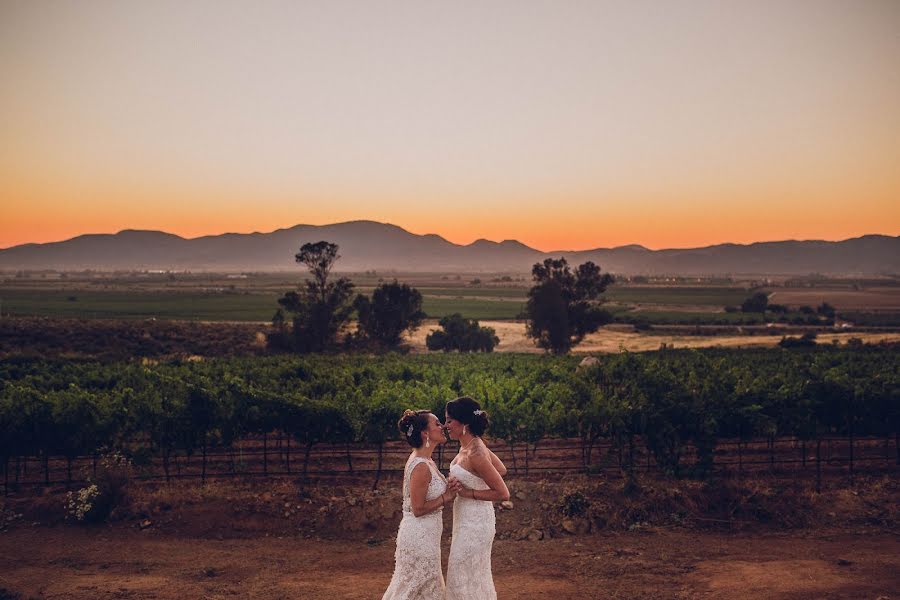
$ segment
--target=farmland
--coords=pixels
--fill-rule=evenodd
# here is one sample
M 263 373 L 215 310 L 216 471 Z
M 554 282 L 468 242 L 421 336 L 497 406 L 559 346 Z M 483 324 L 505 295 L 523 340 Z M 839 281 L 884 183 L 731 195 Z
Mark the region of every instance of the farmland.
M 271 330 L 270 324 L 261 322 L 208 322 L 129 319 L 70 319 L 29 317 L 0 319 L 0 355 L 35 354 L 46 356 L 89 357 L 124 360 L 139 358 L 167 359 L 193 357 L 256 356 L 271 354 L 266 345 L 266 336 Z M 745 328 L 739 333 L 728 327 L 686 326 L 657 326 L 648 331 L 639 332 L 629 325 L 610 325 L 587 337 L 573 351 L 578 354 L 655 351 L 660 348 L 753 347 L 775 347 L 785 335 L 796 336 L 811 329 L 785 326 Z M 543 353 L 525 334 L 525 324 L 520 321 L 501 320 L 480 322 L 493 329 L 500 340 L 495 353 Z M 837 331 L 818 327 L 821 343 L 846 345 L 852 341 L 874 344 L 900 342 L 900 332 L 877 329 L 873 331 Z M 438 328 L 437 320 L 429 319 L 410 335 L 403 337 L 404 348 L 413 353 L 427 353 L 426 336 Z
M 0 315 L 119 319 L 161 319 L 213 321 L 271 321 L 281 294 L 296 287 L 300 278 L 289 274 L 131 274 L 51 274 L 4 278 L 0 284 Z M 610 287 L 605 294 L 606 307 L 619 322 L 642 324 L 684 324 L 755 325 L 767 320 L 759 313 L 726 312 L 724 307 L 737 307 L 755 291 L 764 290 L 772 301 L 793 310 L 826 302 L 867 325 L 894 325 L 900 312 L 900 286 L 881 284 L 855 288 L 848 282 L 830 282 L 814 287 L 782 287 L 775 283 L 763 288 L 754 280 L 710 283 L 702 281 L 638 284 L 622 281 Z M 488 320 L 513 320 L 520 317 L 527 299 L 529 277 L 522 275 L 490 275 L 392 274 L 345 273 L 356 285 L 359 293 L 370 293 L 377 284 L 396 279 L 416 287 L 423 294 L 423 309 L 428 316 L 435 319 L 457 312 L 468 318 Z M 807 317 L 793 311 L 779 318 L 790 322 Z

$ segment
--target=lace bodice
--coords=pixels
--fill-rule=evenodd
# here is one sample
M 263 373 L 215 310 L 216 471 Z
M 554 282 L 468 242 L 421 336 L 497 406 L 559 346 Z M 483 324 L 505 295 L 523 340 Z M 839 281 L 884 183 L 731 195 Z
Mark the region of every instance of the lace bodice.
M 404 474 L 403 493 L 403 500 L 402 509 L 404 513 L 412 515 L 410 488 L 410 481 L 412 473 L 416 466 L 422 463 L 427 465 L 431 473 L 431 479 L 426 492 L 426 501 L 431 501 L 447 491 L 447 481 L 437 468 L 432 460 L 426 459 L 419 457 L 414 457 L 408 463 Z M 434 515 L 440 516 L 443 507 L 427 515 L 422 517 Z

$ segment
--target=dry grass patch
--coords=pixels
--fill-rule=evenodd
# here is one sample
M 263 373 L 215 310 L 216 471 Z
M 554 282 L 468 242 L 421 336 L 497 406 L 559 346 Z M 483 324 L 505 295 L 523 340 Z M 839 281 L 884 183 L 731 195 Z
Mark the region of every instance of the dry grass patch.
M 573 353 L 614 353 L 623 351 L 636 352 L 658 350 L 664 343 L 668 348 L 745 347 L 776 347 L 783 334 L 777 330 L 771 335 L 748 336 L 744 335 L 658 335 L 634 332 L 632 326 L 610 326 L 586 337 L 583 342 L 573 349 Z M 479 325 L 493 328 L 500 339 L 500 344 L 495 348 L 497 352 L 544 353 L 525 334 L 525 323 L 521 321 L 484 321 Z M 850 338 L 857 338 L 866 343 L 900 342 L 900 332 L 892 333 L 824 333 L 819 336 L 819 343 L 830 343 L 834 340 L 845 345 Z M 439 328 L 436 320 L 427 320 L 413 335 L 405 338 L 413 352 L 422 353 L 427 352 L 425 341 L 427 334 Z

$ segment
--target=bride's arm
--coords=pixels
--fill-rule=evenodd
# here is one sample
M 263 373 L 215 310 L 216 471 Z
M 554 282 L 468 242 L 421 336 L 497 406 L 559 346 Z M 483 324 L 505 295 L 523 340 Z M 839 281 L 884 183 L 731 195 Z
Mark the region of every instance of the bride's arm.
M 507 469 L 504 464 L 496 455 L 494 452 L 488 449 L 491 458 L 491 462 L 495 468 L 501 476 L 505 476 L 507 473 Z
M 419 517 L 429 514 L 439 509 L 447 502 L 452 501 L 455 497 L 455 493 L 451 491 L 446 492 L 437 498 L 430 500 L 426 500 L 427 491 L 431 481 L 432 475 L 431 471 L 427 464 L 421 463 L 414 467 L 410 477 L 410 491 L 411 509 L 414 516 Z
M 510 493 L 501 475 L 494 466 L 490 456 L 490 452 L 485 446 L 473 448 L 469 458 L 469 464 L 473 473 L 479 477 L 489 486 L 489 490 L 476 490 L 470 489 L 460 490 L 459 494 L 468 498 L 487 501 L 504 501 L 509 499 Z

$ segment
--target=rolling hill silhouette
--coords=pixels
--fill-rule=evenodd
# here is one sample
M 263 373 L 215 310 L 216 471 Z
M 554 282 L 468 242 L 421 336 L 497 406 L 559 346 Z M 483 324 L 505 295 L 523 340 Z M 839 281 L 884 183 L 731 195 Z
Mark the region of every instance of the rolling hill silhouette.
M 343 271 L 366 270 L 432 272 L 529 272 L 533 264 L 548 257 L 565 256 L 572 264 L 592 260 L 606 271 L 628 274 L 730 274 L 739 273 L 772 274 L 900 274 L 900 236 L 868 235 L 839 242 L 817 241 L 787 241 L 716 245 L 702 248 L 654 250 L 635 245 L 579 251 L 541 252 L 514 240 L 495 242 L 482 239 L 467 245 L 454 244 L 436 234 L 416 235 L 395 225 L 366 221 L 353 221 L 322 226 L 300 225 L 267 233 L 225 234 L 188 239 L 158 231 L 125 230 L 115 234 L 87 234 L 60 242 L 20 245 L 0 251 L 0 269 L 112 270 L 277 271 L 299 269 L 293 257 L 303 243 L 324 240 L 339 244 L 341 257 L 336 269 Z

